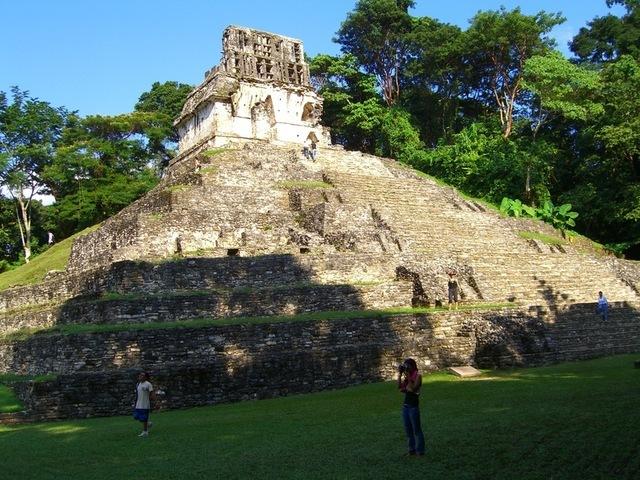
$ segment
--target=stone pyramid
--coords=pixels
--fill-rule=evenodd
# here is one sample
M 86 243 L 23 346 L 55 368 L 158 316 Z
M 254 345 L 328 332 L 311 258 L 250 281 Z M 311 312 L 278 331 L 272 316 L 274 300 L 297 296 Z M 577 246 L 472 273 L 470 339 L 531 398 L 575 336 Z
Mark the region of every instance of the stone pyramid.
M 640 350 L 638 307 L 640 272 L 637 263 L 600 255 L 585 242 L 554 244 L 523 238 L 523 231 L 559 235 L 541 222 L 509 218 L 397 162 L 332 146 L 326 129 L 319 124 L 323 101 L 311 89 L 300 40 L 231 26 L 223 34 L 223 60 L 191 94 L 176 124 L 181 134 L 180 151 L 157 187 L 74 244 L 66 272 L 52 273 L 39 285 L 14 288 L 0 293 L 0 373 L 56 376 L 43 382 L 18 382 L 13 387 L 26 406 L 28 418 L 57 418 L 128 413 L 136 372 L 146 368 L 161 391 L 159 406 L 173 408 L 333 388 L 393 377 L 396 363 L 411 354 L 427 369 L 469 364 L 480 366 L 525 365 Z M 426 314 L 400 314 L 391 309 L 441 305 L 446 299 L 448 272 L 457 273 L 463 304 L 479 308 Z M 25 328 L 38 329 L 70 324 L 93 325 L 84 332 L 10 336 Z M 613 307 L 609 324 L 603 325 L 594 313 L 597 291 L 605 291 Z M 319 151 L 315 161 L 302 153 L 302 143 L 314 141 Z M 281 315 L 295 316 L 306 321 L 282 321 Z M 249 322 L 245 317 L 266 317 Z

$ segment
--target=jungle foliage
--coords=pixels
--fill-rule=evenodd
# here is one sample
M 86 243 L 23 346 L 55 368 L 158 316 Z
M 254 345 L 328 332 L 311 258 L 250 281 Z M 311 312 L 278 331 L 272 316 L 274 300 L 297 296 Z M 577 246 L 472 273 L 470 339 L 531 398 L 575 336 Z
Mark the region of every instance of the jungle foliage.
M 541 12 L 526 16 L 519 8 L 477 12 L 465 30 L 433 18 L 411 16 L 412 2 L 389 0 L 359 0 L 342 24 L 334 40 L 341 45 L 341 56 L 318 55 L 309 63 L 314 84 L 325 99 L 324 123 L 332 127 L 333 140 L 345 147 L 393 157 L 453 185 L 467 193 L 499 205 L 503 198 L 513 199 L 521 212 L 529 212 L 563 230 L 575 230 L 634 258 L 640 258 L 640 81 L 640 3 L 635 0 L 606 0 L 607 6 L 622 5 L 625 13 L 596 18 L 584 26 L 569 45 L 575 57 L 567 58 L 559 52 L 550 31 L 565 20 L 560 13 Z

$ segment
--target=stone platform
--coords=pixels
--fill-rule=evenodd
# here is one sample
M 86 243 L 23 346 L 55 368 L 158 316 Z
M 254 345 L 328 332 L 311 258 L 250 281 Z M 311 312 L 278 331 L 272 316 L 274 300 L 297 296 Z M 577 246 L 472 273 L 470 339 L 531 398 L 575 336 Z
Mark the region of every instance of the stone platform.
M 197 154 L 172 167 L 156 189 L 74 243 L 67 271 L 50 275 L 42 284 L 0 291 L 0 334 L 13 335 L 25 328 L 47 328 L 70 324 L 130 325 L 129 331 L 3 338 L 0 342 L 0 372 L 27 375 L 57 374 L 57 380 L 14 385 L 32 418 L 58 418 L 126 413 L 131 384 L 139 368 L 152 371 L 160 388 L 168 394 L 160 402 L 164 409 L 318 390 L 392 378 L 398 359 L 413 355 L 423 371 L 465 364 L 484 368 L 532 365 L 640 350 L 638 311 L 640 269 L 637 263 L 606 257 L 577 243 L 551 246 L 519 236 L 525 230 L 558 235 L 551 227 L 537 222 L 505 218 L 474 200 L 469 200 L 391 160 L 324 147 L 315 163 L 304 158 L 299 149 L 252 142 L 242 146 Z M 470 303 L 503 305 L 484 311 L 352 320 L 166 329 L 162 325 L 193 319 L 288 315 L 328 311 L 365 311 L 446 303 L 447 273 L 457 272 L 464 306 Z M 594 299 L 602 289 L 611 301 L 611 323 L 598 322 Z M 96 401 L 89 399 L 94 388 L 105 390 Z

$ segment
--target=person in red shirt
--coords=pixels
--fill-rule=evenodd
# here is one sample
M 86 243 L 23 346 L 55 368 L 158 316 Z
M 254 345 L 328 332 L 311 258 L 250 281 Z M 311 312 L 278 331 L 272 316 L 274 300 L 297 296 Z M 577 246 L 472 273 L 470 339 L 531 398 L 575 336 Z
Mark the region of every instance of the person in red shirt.
M 404 395 L 404 400 L 402 409 L 402 413 L 405 431 L 408 441 L 408 456 L 414 456 L 416 455 L 421 456 L 425 454 L 425 442 L 421 424 L 419 402 L 419 396 L 422 383 L 422 377 L 418 370 L 417 364 L 414 359 L 408 358 L 399 366 L 398 379 L 398 388 Z

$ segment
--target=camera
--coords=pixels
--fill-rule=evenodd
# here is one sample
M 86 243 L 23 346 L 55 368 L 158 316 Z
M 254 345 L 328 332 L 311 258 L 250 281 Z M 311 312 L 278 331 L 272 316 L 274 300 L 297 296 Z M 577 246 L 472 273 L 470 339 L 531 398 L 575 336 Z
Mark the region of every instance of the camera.
M 401 374 L 406 372 L 407 368 L 406 364 L 404 363 L 398 365 L 398 372 L 401 373 Z

